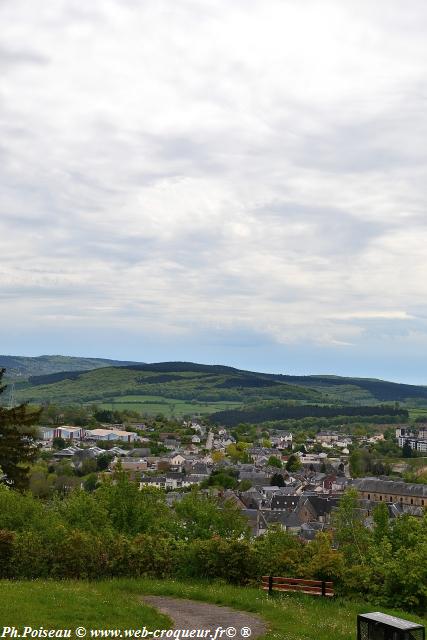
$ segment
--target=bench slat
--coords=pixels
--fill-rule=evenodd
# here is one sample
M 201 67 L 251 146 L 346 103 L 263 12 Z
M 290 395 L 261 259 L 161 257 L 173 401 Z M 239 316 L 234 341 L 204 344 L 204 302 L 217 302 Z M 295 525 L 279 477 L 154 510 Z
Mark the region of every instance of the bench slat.
M 311 580 L 290 578 L 278 577 L 272 577 L 273 585 L 278 584 L 299 584 L 311 586 L 321 586 L 323 581 L 319 580 Z M 262 579 L 263 582 L 269 583 L 269 576 L 263 576 Z M 332 588 L 334 582 L 325 581 L 325 585 Z
M 294 592 L 304 593 L 310 595 L 317 595 L 330 597 L 334 597 L 333 582 L 329 581 L 314 580 L 298 579 L 294 578 L 278 577 L 263 576 L 261 589 L 271 592 L 271 591 Z

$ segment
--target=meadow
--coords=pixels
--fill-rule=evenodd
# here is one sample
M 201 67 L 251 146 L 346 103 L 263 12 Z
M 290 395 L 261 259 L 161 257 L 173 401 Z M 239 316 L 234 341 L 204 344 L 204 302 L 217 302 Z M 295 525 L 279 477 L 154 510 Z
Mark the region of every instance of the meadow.
M 142 395 L 138 396 L 131 395 L 129 396 L 118 396 L 107 400 L 103 399 L 98 402 L 94 401 L 101 409 L 113 410 L 117 410 L 121 411 L 126 410 L 138 411 L 143 415 L 154 415 L 161 414 L 167 417 L 175 417 L 179 418 L 189 415 L 208 415 L 214 412 L 233 409 L 241 407 L 243 403 L 222 401 L 214 402 L 190 401 L 176 399 L 159 396 Z
M 354 640 L 356 636 L 356 614 L 377 610 L 376 606 L 365 602 L 340 599 L 324 599 L 296 594 L 277 594 L 270 596 L 258 588 L 236 587 L 219 582 L 160 580 L 146 579 L 115 579 L 110 581 L 90 582 L 64 581 L 0 581 L 0 618 L 2 625 L 21 627 L 24 625 L 49 628 L 72 628 L 83 625 L 89 628 L 113 628 L 122 629 L 146 627 L 150 629 L 171 627 L 170 621 L 164 616 L 141 602 L 141 596 L 150 594 L 192 599 L 230 607 L 260 615 L 267 623 L 269 629 L 264 640 Z M 402 611 L 381 608 L 382 611 L 424 624 L 426 620 Z

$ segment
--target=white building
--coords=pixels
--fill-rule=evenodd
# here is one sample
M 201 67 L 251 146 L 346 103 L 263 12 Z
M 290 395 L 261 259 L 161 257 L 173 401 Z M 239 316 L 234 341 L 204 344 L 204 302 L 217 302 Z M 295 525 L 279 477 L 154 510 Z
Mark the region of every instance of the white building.
M 130 442 L 134 442 L 137 436 L 134 432 L 129 432 L 116 429 L 95 429 L 86 431 L 86 438 L 97 441 L 113 441 Z

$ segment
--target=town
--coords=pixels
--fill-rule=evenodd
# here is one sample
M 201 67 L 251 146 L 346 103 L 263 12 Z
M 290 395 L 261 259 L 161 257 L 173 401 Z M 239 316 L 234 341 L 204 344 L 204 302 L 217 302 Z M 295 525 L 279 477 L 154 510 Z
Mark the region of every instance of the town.
M 363 448 L 385 440 L 381 431 L 368 436 L 349 435 L 337 430 L 321 431 L 296 443 L 293 433 L 277 430 L 270 433 L 260 430 L 253 442 L 237 441 L 231 430 L 224 427 L 213 427 L 195 419 L 182 420 L 176 432 L 165 431 L 155 434 L 158 439 L 153 447 L 153 426 L 140 422 L 125 424 L 101 423 L 96 429 L 68 425 L 39 427 L 39 443 L 42 457 L 59 476 L 57 487 L 65 491 L 78 487 L 93 490 L 99 482 L 120 469 L 141 487 L 150 487 L 165 491 L 168 505 L 173 505 L 192 489 L 232 502 L 247 520 L 253 536 L 261 536 L 272 526 L 296 535 L 307 542 L 313 540 L 318 532 L 331 530 L 331 516 L 344 492 L 350 488 L 356 488 L 365 526 L 373 527 L 373 509 L 380 502 L 386 503 L 390 519 L 406 514 L 422 518 L 427 501 L 427 484 L 405 482 L 397 476 L 352 477 L 350 452 L 355 446 Z M 395 442 L 401 448 L 408 446 L 423 453 L 427 444 L 427 425 L 419 423 L 417 431 L 404 426 L 395 426 Z M 39 471 L 31 478 L 35 492 L 41 492 L 41 480 Z M 154 448 L 162 452 L 153 455 Z M 394 466 L 401 470 L 402 464 Z

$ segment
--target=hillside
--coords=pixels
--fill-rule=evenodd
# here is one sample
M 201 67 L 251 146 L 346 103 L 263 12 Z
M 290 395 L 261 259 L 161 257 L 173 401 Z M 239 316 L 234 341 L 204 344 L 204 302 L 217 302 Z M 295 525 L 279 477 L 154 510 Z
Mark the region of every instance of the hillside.
M 46 375 L 30 375 L 28 380 L 16 384 L 16 400 L 37 403 L 52 402 L 62 404 L 83 403 L 98 404 L 107 408 L 132 409 L 145 413 L 163 413 L 167 415 L 181 415 L 199 413 L 210 414 L 223 411 L 243 409 L 246 413 L 230 416 L 232 420 L 249 418 L 248 409 L 252 412 L 257 403 L 270 403 L 276 421 L 284 406 L 291 401 L 307 407 L 323 405 L 334 406 L 333 415 L 344 415 L 349 412 L 338 411 L 336 407 L 352 407 L 356 409 L 352 414 L 379 414 L 385 411 L 370 411 L 369 407 L 397 402 L 412 406 L 427 406 L 427 387 L 394 383 L 378 380 L 324 376 L 294 376 L 247 371 L 220 365 L 207 365 L 184 362 L 169 362 L 161 363 L 106 366 L 109 361 L 98 361 L 98 368 L 87 371 L 70 370 L 52 372 Z M 77 359 L 82 365 L 91 363 L 89 359 Z M 288 408 L 282 417 L 289 414 Z
M 207 602 L 258 615 L 269 625 L 265 640 L 274 640 L 281 638 L 304 640 L 311 638 L 318 640 L 350 640 L 355 638 L 357 614 L 375 610 L 378 606 L 362 600 L 346 600 L 342 598 L 315 598 L 298 594 L 279 595 L 273 599 L 256 587 L 240 587 L 216 582 L 198 581 L 193 579 L 185 581 L 142 578 L 133 580 L 119 579 L 98 582 L 41 580 L 33 581 L 1 581 L 0 586 L 5 596 L 0 603 L 0 618 L 12 626 L 22 628 L 26 625 L 35 628 L 77 628 L 83 624 L 89 629 L 140 629 L 145 626 L 149 629 L 169 629 L 172 623 L 155 609 L 142 602 L 141 596 L 150 594 Z M 427 619 L 402 611 L 381 607 L 383 612 L 425 625 Z M 218 616 L 218 627 L 224 620 Z
M 56 355 L 44 355 L 36 357 L 13 356 L 7 355 L 0 355 L 0 368 L 5 368 L 8 380 L 25 380 L 32 376 L 39 376 L 52 374 L 66 371 L 70 372 L 91 370 L 103 367 L 122 366 L 135 363 L 127 361 L 120 361 L 96 358 L 75 357 Z
M 319 392 L 281 381 L 276 381 L 272 377 L 222 366 L 213 366 L 174 362 L 143 365 L 132 365 L 125 367 L 110 367 L 84 372 L 65 372 L 52 374 L 45 376 L 31 376 L 28 381 L 16 385 L 16 397 L 18 401 L 27 401 L 35 403 L 53 402 L 58 403 L 94 403 L 111 408 L 112 403 L 117 408 L 130 408 L 146 413 L 161 413 L 181 415 L 195 413 L 211 413 L 222 410 L 236 408 L 249 401 L 270 400 L 293 400 L 301 402 L 318 402 L 323 400 Z

